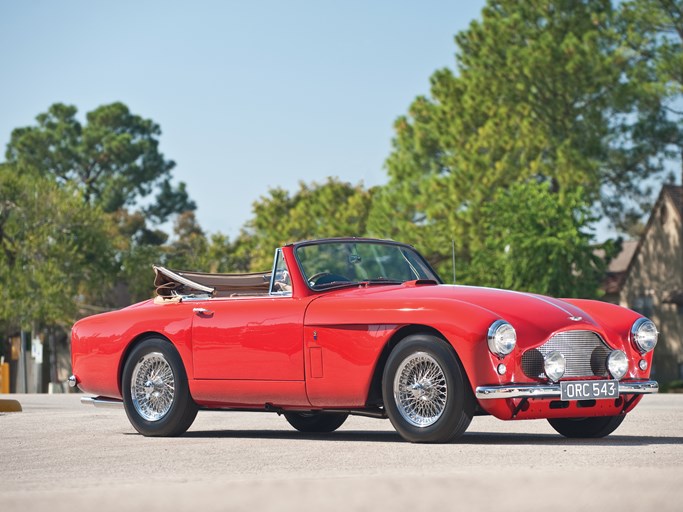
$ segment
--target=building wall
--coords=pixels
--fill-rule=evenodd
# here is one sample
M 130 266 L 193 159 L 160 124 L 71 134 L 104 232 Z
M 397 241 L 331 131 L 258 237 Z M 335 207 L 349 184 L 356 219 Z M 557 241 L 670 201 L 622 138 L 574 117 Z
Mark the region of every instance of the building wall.
M 656 204 L 638 249 L 631 263 L 620 293 L 620 304 L 637 311 L 651 319 L 657 326 L 660 332 L 659 341 L 654 353 L 653 368 L 653 376 L 662 383 L 683 378 L 683 306 L 662 302 L 670 292 L 683 290 L 683 230 L 680 213 L 669 196 L 664 192 Z

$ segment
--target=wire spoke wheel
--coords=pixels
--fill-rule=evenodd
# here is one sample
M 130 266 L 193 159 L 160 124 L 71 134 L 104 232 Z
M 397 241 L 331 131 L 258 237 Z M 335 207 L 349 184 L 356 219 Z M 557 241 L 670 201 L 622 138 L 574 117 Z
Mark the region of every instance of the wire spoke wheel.
M 445 374 L 438 362 L 426 352 L 416 352 L 407 357 L 399 366 L 394 379 L 394 396 L 399 413 L 411 425 L 422 428 L 434 424 L 442 415 L 446 407 L 448 396 L 448 388 Z
M 149 421 L 157 421 L 163 418 L 172 407 L 175 393 L 175 380 L 172 368 L 162 353 L 158 352 L 152 352 L 143 356 L 134 366 L 131 382 L 131 394 L 133 405 L 140 416 Z
M 475 403 L 474 396 L 466 380 L 466 376 L 458 358 L 451 345 L 442 338 L 426 333 L 415 333 L 405 337 L 391 350 L 383 371 L 382 384 L 382 394 L 384 407 L 391 422 L 401 436 L 410 442 L 427 443 L 440 443 L 449 442 L 459 437 L 465 432 L 472 418 Z
M 198 406 L 191 397 L 187 376 L 182 358 L 172 343 L 165 338 L 157 337 L 150 337 L 139 342 L 131 351 L 127 358 L 123 369 L 121 385 L 125 411 L 133 427 L 140 433 L 146 436 L 164 437 L 181 435 L 191 426 L 198 412 Z

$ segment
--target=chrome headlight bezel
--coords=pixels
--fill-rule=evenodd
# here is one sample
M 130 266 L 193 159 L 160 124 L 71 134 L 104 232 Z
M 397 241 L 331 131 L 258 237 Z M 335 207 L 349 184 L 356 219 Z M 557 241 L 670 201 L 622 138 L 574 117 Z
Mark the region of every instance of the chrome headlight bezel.
M 651 320 L 643 317 L 635 321 L 630 332 L 630 339 L 635 348 L 639 350 L 643 354 L 647 353 L 653 350 L 657 343 L 659 334 L 655 325 Z
M 509 322 L 502 320 L 497 320 L 491 324 L 488 330 L 487 337 L 488 346 L 491 353 L 500 358 L 503 358 L 512 352 L 516 346 L 516 332 L 514 328 Z
M 628 358 L 625 352 L 621 350 L 614 350 L 609 355 L 607 359 L 607 369 L 614 379 L 620 380 L 627 374 L 629 366 Z

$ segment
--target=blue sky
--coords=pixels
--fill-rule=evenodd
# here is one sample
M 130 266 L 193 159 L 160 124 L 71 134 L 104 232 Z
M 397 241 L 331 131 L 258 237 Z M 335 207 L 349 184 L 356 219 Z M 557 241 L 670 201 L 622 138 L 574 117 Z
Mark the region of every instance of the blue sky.
M 0 141 L 3 153 L 13 128 L 33 124 L 35 116 L 56 101 L 78 106 L 80 116 L 100 105 L 116 101 L 125 102 L 134 113 L 153 119 L 162 128 L 161 147 L 166 157 L 176 161 L 175 178 L 187 182 L 191 196 L 197 202 L 199 223 L 209 232 L 220 231 L 234 237 L 251 214 L 251 203 L 273 186 L 295 190 L 299 181 L 323 181 L 328 175 L 370 186 L 386 181 L 383 164 L 390 151 L 393 120 L 405 112 L 416 95 L 429 93 L 429 76 L 438 68 L 455 66 L 454 35 L 479 16 L 484 0 L 425 1 L 209 1 L 187 2 L 159 1 L 99 1 L 0 0 Z

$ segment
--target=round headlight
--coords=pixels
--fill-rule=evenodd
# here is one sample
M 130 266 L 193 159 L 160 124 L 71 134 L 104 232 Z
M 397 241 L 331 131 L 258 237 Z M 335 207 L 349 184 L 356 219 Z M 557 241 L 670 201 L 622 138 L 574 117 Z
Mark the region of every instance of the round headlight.
M 619 350 L 614 350 L 609 354 L 607 361 L 607 367 L 610 373 L 615 379 L 619 380 L 627 373 L 628 369 L 628 360 L 626 355 L 623 351 Z
M 512 352 L 516 345 L 516 333 L 513 327 L 508 322 L 501 320 L 496 320 L 489 328 L 487 338 L 490 351 L 499 357 L 503 357 Z
M 639 318 L 633 325 L 631 329 L 631 339 L 634 344 L 642 353 L 646 353 L 654 349 L 655 345 L 657 344 L 658 334 L 656 327 L 653 322 L 645 318 Z
M 564 355 L 557 351 L 553 351 L 546 355 L 544 359 L 544 368 L 546 376 L 552 381 L 556 382 L 564 375 L 566 368 L 566 361 Z

